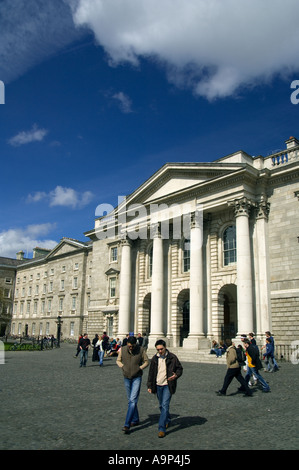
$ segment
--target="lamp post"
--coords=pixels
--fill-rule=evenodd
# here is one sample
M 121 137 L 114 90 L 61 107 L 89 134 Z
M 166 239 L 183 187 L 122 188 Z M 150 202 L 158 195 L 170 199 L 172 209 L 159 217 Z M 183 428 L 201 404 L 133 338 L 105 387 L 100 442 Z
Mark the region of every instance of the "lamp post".
M 58 315 L 57 320 L 57 347 L 60 347 L 60 342 L 61 330 L 61 326 L 63 322 L 60 315 L 59 317 Z

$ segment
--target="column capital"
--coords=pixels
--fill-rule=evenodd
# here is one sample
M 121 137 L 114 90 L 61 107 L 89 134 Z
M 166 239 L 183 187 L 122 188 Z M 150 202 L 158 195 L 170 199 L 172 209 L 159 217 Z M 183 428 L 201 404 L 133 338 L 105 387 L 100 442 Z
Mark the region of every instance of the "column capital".
M 259 219 L 263 219 L 268 220 L 269 213 L 270 211 L 270 203 L 268 203 L 267 198 L 266 196 L 262 196 L 260 201 L 257 203 L 256 212 L 256 218 Z
M 161 238 L 161 223 L 159 222 L 152 224 L 150 228 L 151 230 L 151 238 L 154 239 Z
M 191 213 L 190 225 L 190 229 L 197 228 L 202 228 L 203 222 L 203 217 L 202 212 L 198 211 L 195 211 Z
M 228 201 L 228 205 L 234 209 L 234 213 L 235 217 L 244 216 L 245 216 L 249 217 L 251 209 L 254 207 L 256 207 L 256 203 L 246 197 L 241 197 L 243 198 L 232 200 L 234 201 Z

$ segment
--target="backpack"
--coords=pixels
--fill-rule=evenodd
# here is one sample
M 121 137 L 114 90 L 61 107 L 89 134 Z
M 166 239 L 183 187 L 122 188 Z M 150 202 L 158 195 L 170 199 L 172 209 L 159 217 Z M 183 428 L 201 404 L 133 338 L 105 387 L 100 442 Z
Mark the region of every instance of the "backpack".
M 246 356 L 244 350 L 240 348 L 236 348 L 237 360 L 238 361 L 240 366 L 246 365 L 245 364 L 246 360 Z

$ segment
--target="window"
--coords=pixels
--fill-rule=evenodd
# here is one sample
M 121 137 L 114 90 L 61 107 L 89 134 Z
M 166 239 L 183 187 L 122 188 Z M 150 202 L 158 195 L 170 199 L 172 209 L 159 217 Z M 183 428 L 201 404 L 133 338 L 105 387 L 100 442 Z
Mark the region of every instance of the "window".
M 116 295 L 116 279 L 117 278 L 113 277 L 109 279 L 109 294 L 110 298 L 114 298 Z
M 60 282 L 60 290 L 64 290 L 65 286 L 65 284 L 63 278 Z
M 228 266 L 232 264 L 236 263 L 236 227 L 234 226 L 228 226 L 224 232 L 223 237 L 223 246 L 224 262 L 224 266 Z
M 78 288 L 78 279 L 79 278 L 75 277 L 73 279 L 73 288 L 76 289 Z
M 110 261 L 113 262 L 117 262 L 117 247 L 112 247 L 110 253 Z
M 59 300 L 59 311 L 62 312 L 63 310 L 63 300 L 65 299 L 61 298 Z
M 70 336 L 73 337 L 74 335 L 74 322 L 70 322 Z
M 184 241 L 183 254 L 183 272 L 189 272 L 190 270 L 190 241 L 189 239 L 185 239 Z
M 72 297 L 72 309 L 73 311 L 76 310 L 76 297 Z
M 51 312 L 52 306 L 52 301 L 50 298 L 48 301 L 48 314 L 52 313 Z

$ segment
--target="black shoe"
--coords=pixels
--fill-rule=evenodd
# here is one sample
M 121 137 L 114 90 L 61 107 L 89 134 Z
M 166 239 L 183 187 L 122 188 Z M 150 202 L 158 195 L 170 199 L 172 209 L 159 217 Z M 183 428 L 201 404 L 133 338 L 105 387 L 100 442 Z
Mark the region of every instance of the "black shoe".
M 132 427 L 138 426 L 139 425 L 139 421 L 137 422 L 133 422 L 129 425 Z
M 215 392 L 218 396 L 226 396 L 226 394 L 222 392 L 220 390 Z
M 122 428 L 122 430 L 125 434 L 129 434 L 130 432 L 130 428 L 129 428 L 125 426 Z

